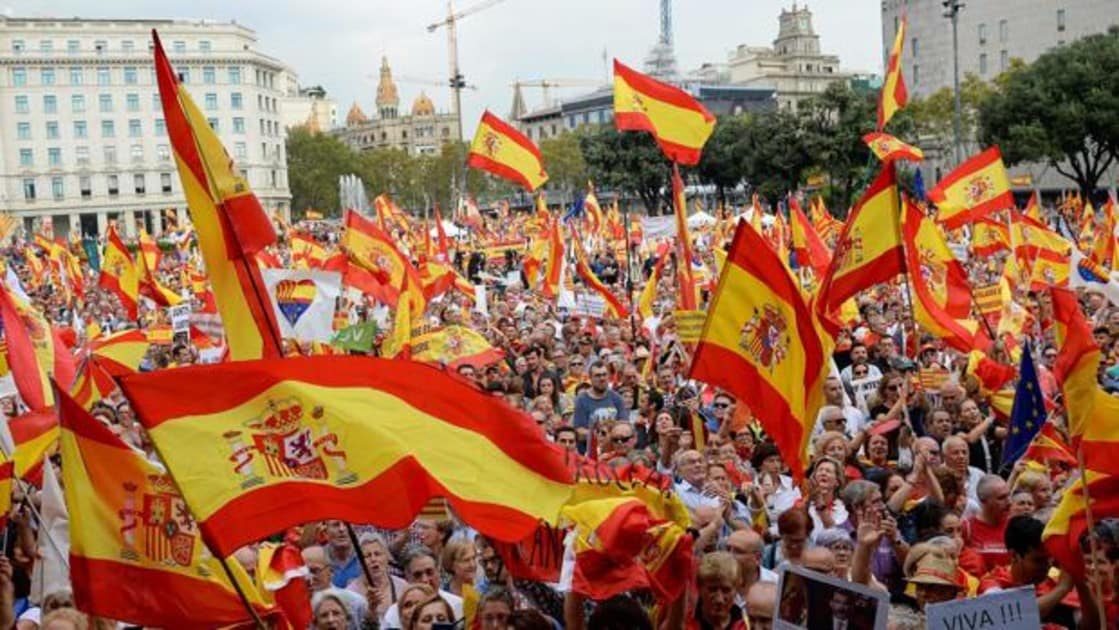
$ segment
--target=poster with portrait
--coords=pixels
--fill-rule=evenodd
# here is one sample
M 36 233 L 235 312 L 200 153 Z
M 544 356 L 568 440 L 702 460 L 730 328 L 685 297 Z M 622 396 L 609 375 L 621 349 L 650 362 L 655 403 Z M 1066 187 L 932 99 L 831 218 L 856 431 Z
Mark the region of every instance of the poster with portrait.
M 772 626 L 776 630 L 886 630 L 889 601 L 888 593 L 826 575 L 791 564 L 781 572 L 778 590 L 779 595 L 777 608 Z

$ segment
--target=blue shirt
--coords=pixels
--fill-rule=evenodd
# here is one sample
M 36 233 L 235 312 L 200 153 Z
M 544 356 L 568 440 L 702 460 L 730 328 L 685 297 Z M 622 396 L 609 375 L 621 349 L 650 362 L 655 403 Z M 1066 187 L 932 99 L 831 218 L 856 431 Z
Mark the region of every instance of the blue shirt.
M 363 572 L 356 553 L 352 553 L 345 562 L 340 563 L 330 555 L 330 562 L 332 569 L 332 585 L 339 588 L 345 588 L 352 581 L 362 576 Z M 330 553 L 328 548 L 327 552 L 329 557 Z

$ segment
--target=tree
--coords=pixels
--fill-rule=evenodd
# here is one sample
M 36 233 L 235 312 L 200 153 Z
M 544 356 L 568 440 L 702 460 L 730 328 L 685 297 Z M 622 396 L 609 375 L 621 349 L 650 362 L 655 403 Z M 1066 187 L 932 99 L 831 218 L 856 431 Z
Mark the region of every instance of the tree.
M 1058 172 L 1075 182 L 1085 196 L 1094 191 L 1101 177 L 1119 156 L 1119 85 L 1111 78 L 1119 75 L 1119 30 L 1113 28 L 1109 33 L 1090 36 L 1049 51 L 1030 64 L 1008 73 L 988 100 L 981 105 L 979 121 L 980 137 L 985 145 L 998 144 L 1008 165 L 1043 160 Z
M 868 166 L 876 166 L 870 160 L 871 154 L 862 137 L 875 129 L 877 100 L 877 93 L 857 93 L 846 82 L 834 82 L 829 85 L 824 92 L 803 102 L 797 114 L 803 133 L 804 148 L 812 164 L 828 175 L 833 198 L 826 200 L 832 205 L 842 209 L 852 203 L 857 187 L 866 180 Z
M 641 199 L 650 215 L 661 214 L 660 209 L 672 206 L 664 202 L 669 201 L 671 165 L 650 134 L 642 132 L 619 132 L 611 126 L 601 126 L 594 130 L 590 130 L 580 137 L 580 145 L 589 175 L 598 183 L 603 186 L 637 196 Z
M 797 116 L 791 112 L 780 110 L 758 115 L 750 119 L 744 148 L 748 157 L 745 163 L 745 178 L 756 191 L 767 198 L 776 199 L 797 188 L 804 170 L 812 165 L 804 143 Z
M 580 137 L 576 132 L 545 139 L 540 142 L 539 146 L 546 170 L 549 176 L 548 187 L 559 192 L 561 198 L 565 198 L 567 193 L 581 191 L 585 188 L 588 178 L 587 166 L 580 145 Z
M 954 91 L 950 88 L 943 88 L 923 99 L 911 102 L 902 112 L 911 123 L 917 136 L 927 148 L 934 148 L 952 155 L 955 142 L 954 125 Z M 965 156 L 979 152 L 979 109 L 994 93 L 995 87 L 972 73 L 967 73 L 960 85 L 961 103 L 961 145 Z M 1010 73 L 1016 66 L 1012 63 Z M 1021 60 L 1014 60 L 1019 65 Z
M 355 172 L 356 154 L 346 145 L 336 138 L 325 134 L 315 134 L 301 127 L 295 127 L 289 131 L 286 143 L 288 162 L 288 177 L 292 198 L 292 211 L 300 211 L 312 208 L 329 216 L 336 216 L 339 208 L 338 180 L 341 175 Z
M 748 114 L 739 116 L 726 116 L 717 120 L 714 131 L 704 148 L 697 172 L 701 180 L 715 186 L 717 199 L 725 205 L 727 189 L 733 189 L 743 182 L 746 176 L 746 164 L 748 160 L 748 139 L 753 122 Z

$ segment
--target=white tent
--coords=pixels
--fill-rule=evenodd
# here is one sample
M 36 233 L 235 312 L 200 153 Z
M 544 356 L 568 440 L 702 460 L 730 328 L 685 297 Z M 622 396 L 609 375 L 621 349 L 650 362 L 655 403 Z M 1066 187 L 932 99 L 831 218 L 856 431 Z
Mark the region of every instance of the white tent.
M 697 228 L 703 226 L 710 226 L 716 224 L 716 218 L 713 216 L 701 210 L 687 218 L 687 224 L 689 228 Z

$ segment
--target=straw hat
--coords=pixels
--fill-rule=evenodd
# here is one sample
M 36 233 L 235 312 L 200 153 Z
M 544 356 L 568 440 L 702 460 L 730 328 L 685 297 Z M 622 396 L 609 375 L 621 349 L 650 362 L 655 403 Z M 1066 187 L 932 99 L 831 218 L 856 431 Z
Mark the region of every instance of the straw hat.
M 907 558 L 905 570 L 907 581 L 918 584 L 945 585 L 960 588 L 956 563 L 948 556 L 938 550 L 930 549 L 919 551 L 916 558 Z

